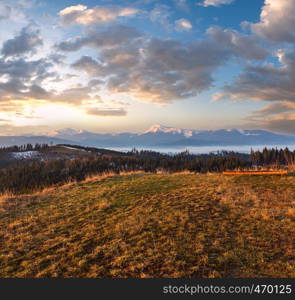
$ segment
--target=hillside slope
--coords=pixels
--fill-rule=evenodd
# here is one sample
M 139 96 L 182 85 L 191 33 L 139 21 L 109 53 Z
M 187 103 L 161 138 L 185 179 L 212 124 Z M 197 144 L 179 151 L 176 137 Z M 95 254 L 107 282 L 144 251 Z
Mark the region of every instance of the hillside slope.
M 0 277 L 295 277 L 295 183 L 292 177 L 265 176 L 257 177 L 225 177 L 221 175 L 200 175 L 186 174 L 164 175 L 135 174 L 91 180 L 87 182 L 61 187 L 34 195 L 7 199 L 3 198 L 0 204 Z

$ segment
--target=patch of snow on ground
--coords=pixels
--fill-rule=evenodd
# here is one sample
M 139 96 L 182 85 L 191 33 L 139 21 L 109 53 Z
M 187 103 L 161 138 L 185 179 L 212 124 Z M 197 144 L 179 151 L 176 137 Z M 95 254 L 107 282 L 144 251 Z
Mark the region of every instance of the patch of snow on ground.
M 16 159 L 30 159 L 35 157 L 39 155 L 39 152 L 37 151 L 25 151 L 23 152 L 12 152 L 13 157 Z

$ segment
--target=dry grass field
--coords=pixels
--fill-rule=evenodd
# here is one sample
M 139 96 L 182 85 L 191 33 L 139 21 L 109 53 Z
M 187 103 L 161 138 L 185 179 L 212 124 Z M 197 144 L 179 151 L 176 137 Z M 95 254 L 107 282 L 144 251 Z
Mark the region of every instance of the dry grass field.
M 6 195 L 0 201 L 0 277 L 211 277 L 295 277 L 295 177 L 281 176 L 226 176 L 219 174 L 196 175 L 192 174 L 157 175 L 147 174 L 134 174 L 130 175 L 108 177 L 103 179 L 96 178 L 83 182 L 50 189 L 36 194 L 15 197 Z

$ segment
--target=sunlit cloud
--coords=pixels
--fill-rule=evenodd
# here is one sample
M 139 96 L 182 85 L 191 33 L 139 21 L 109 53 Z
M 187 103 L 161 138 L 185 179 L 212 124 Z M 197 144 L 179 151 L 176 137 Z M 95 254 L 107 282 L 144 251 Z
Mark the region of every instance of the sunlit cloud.
M 214 6 L 218 7 L 218 6 L 230 4 L 234 2 L 236 0 L 204 0 L 204 3 L 203 1 L 202 6 L 206 7 L 210 6 Z
M 59 12 L 61 18 L 63 23 L 68 25 L 75 24 L 87 25 L 103 23 L 110 22 L 120 17 L 126 17 L 134 15 L 138 12 L 138 9 L 130 7 L 108 6 L 97 6 L 93 8 L 88 8 L 84 5 L 77 5 L 75 6 L 71 6 L 64 9 Z
M 275 42 L 295 42 L 295 34 L 294 30 L 295 24 L 295 0 L 265 0 L 265 2 L 261 12 L 260 22 L 252 25 L 252 30 L 257 34 L 268 40 Z
M 218 93 L 215 97 L 219 99 L 223 98 L 236 99 L 249 99 L 259 101 L 280 101 L 295 102 L 295 88 L 294 84 L 295 76 L 295 51 L 285 51 L 281 50 L 276 53 L 280 66 L 276 66 L 268 63 L 262 66 L 249 66 L 244 69 L 233 83 L 224 87 L 223 92 Z
M 187 19 L 181 18 L 183 19 L 180 19 L 175 22 L 176 30 L 181 31 L 190 31 L 193 27 L 191 23 Z
M 115 116 L 125 116 L 127 115 L 127 111 L 124 109 L 112 109 L 94 108 L 90 108 L 86 110 L 87 113 L 91 115 L 107 117 L 110 116 L 114 117 Z
M 37 47 L 43 45 L 43 41 L 40 35 L 40 31 L 34 29 L 30 26 L 26 26 L 21 30 L 20 34 L 15 37 L 4 42 L 3 46 L 1 50 L 1 54 L 5 57 L 23 55 L 21 54 L 30 53 L 35 53 Z

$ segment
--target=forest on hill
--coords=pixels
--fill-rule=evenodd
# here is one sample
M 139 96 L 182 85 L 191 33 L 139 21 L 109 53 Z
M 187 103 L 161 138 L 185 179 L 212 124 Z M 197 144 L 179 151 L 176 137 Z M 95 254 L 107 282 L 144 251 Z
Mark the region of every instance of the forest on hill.
M 33 145 L 30 144 L 22 146 L 6 147 L 0 149 L 0 158 L 10 153 L 24 153 L 30 151 L 38 151 L 44 156 L 38 156 L 34 159 L 22 159 L 15 161 L 12 165 L 0 168 L 0 193 L 27 193 L 57 184 L 62 184 L 73 181 L 81 181 L 90 176 L 106 173 L 115 173 L 140 171 L 154 173 L 161 171 L 169 173 L 188 171 L 197 173 L 220 172 L 231 170 L 242 170 L 254 168 L 286 168 L 286 166 L 293 164 L 295 157 L 295 153 L 287 149 L 265 149 L 262 151 L 252 151 L 250 155 L 232 152 L 221 151 L 221 152 L 199 155 L 192 154 L 187 151 L 173 155 L 164 154 L 152 151 L 143 150 L 139 151 L 135 149 L 126 153 L 119 152 L 103 149 L 91 148 L 72 145 L 62 145 L 59 147 L 45 145 Z

